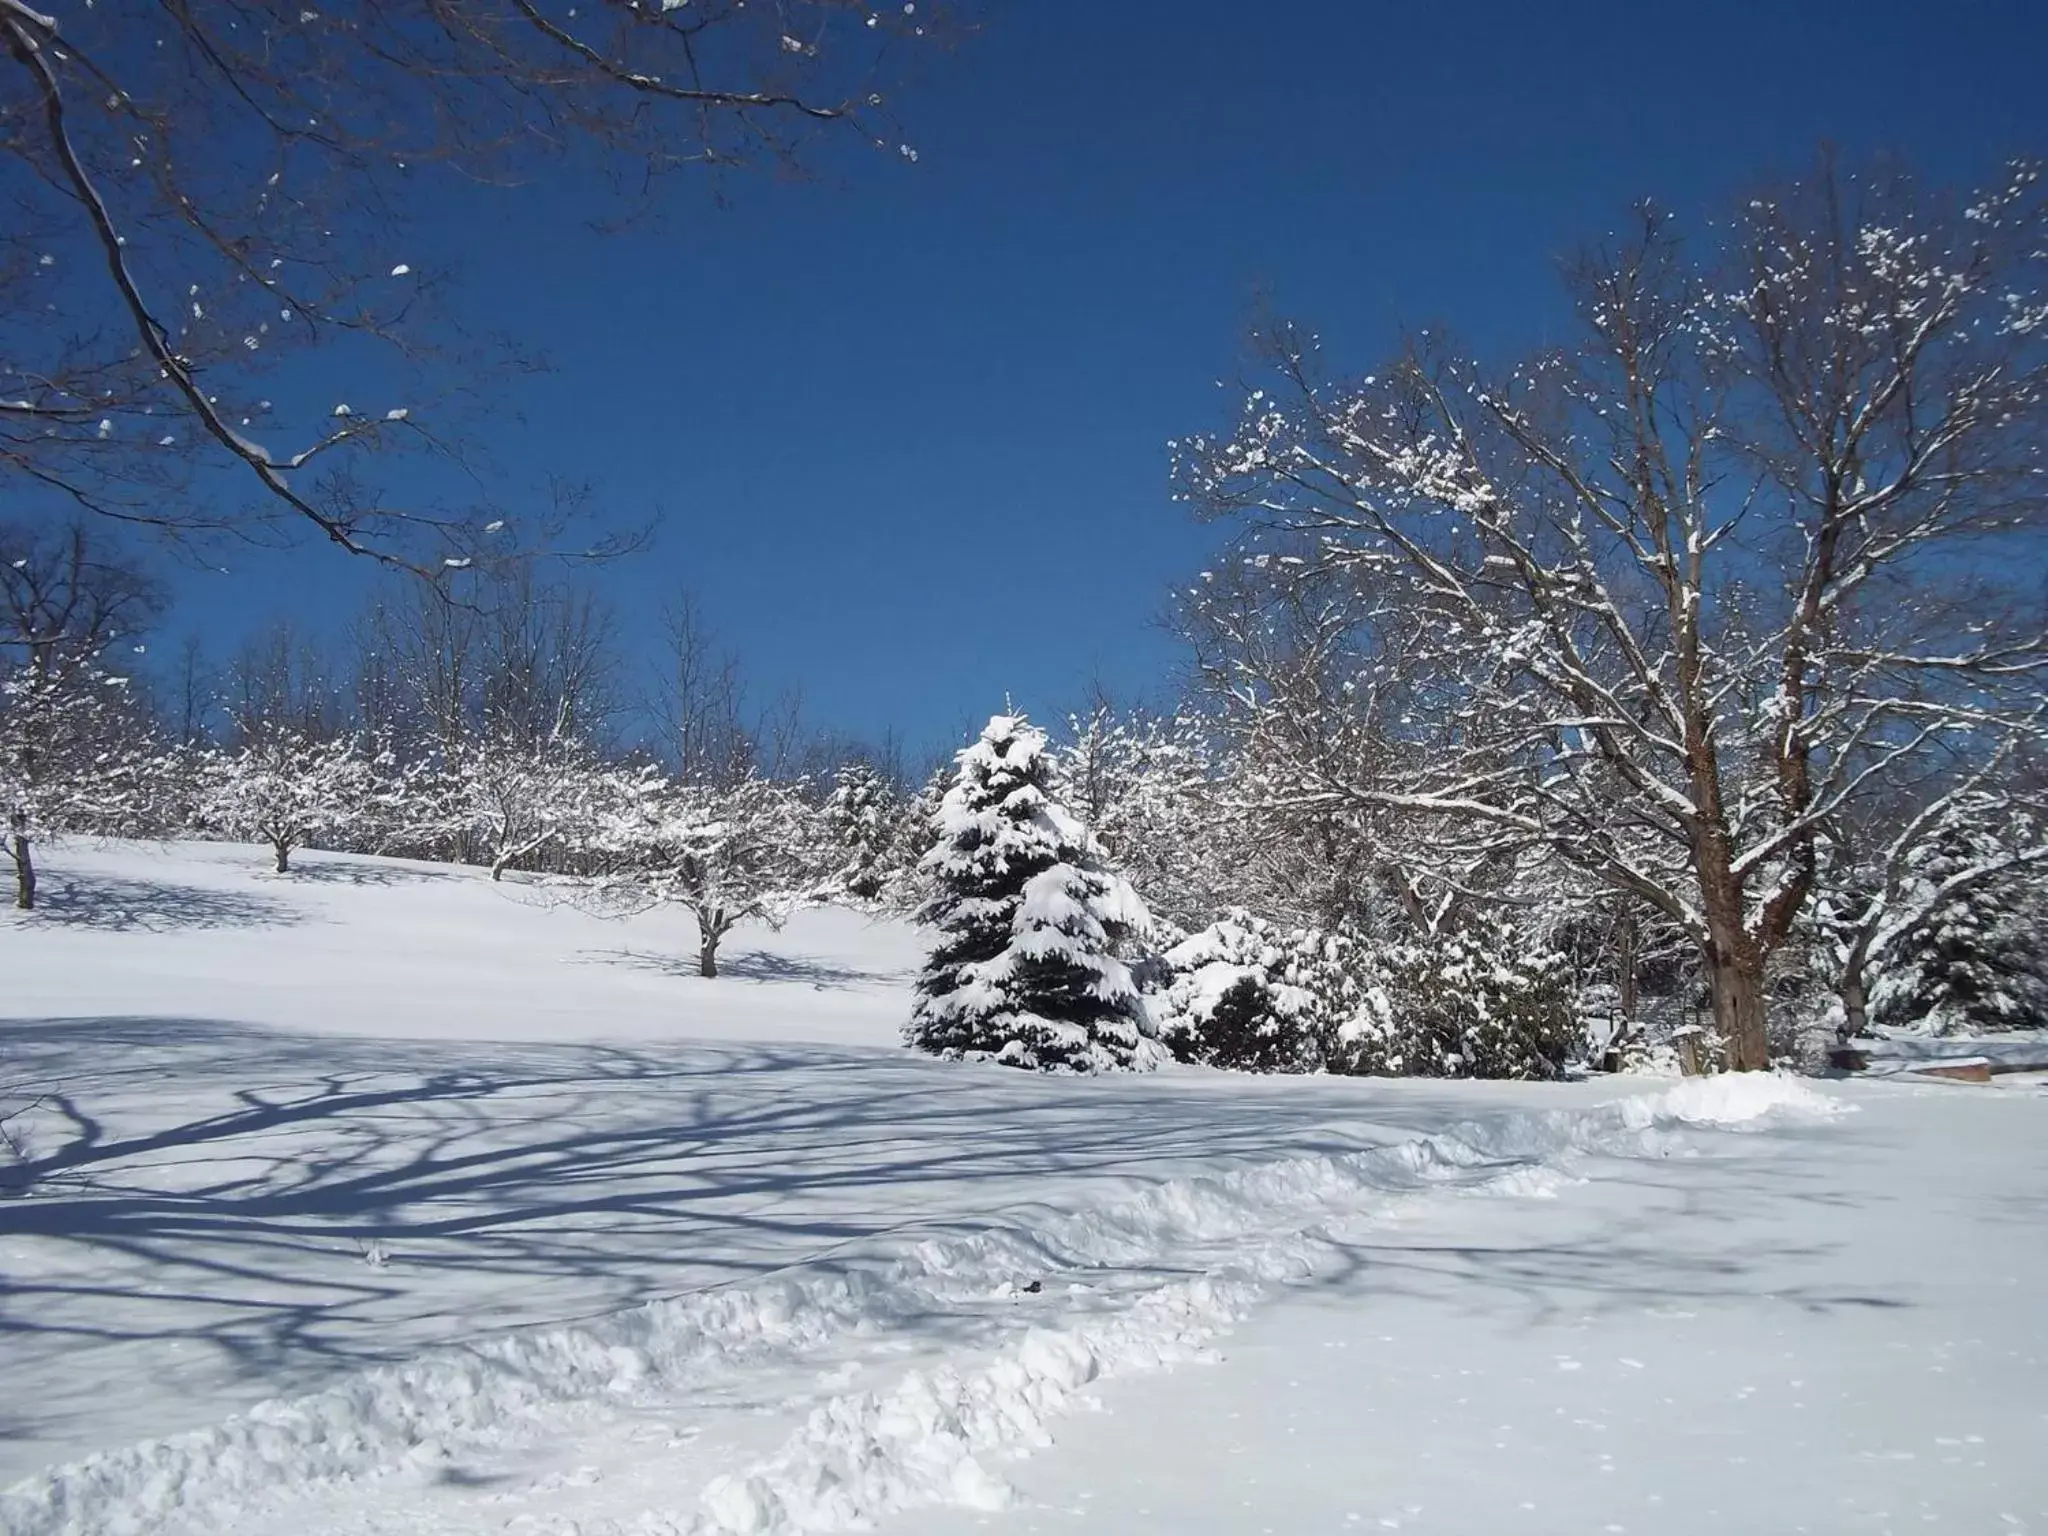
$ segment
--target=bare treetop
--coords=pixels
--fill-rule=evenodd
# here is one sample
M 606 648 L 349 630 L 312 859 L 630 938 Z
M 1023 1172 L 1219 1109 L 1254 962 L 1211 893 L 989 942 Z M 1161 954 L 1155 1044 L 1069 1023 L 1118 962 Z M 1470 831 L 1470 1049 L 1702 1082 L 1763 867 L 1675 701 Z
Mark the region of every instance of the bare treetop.
M 853 134 L 898 155 L 885 86 L 930 22 L 917 6 L 814 0 L 750 6 L 743 0 L 355 0 L 332 6 L 289 0 L 86 3 L 44 11 L 21 0 L 0 3 L 0 481 L 101 514 L 183 531 L 250 524 L 194 481 L 209 465 L 229 468 L 256 517 L 316 529 L 339 547 L 401 565 L 467 557 L 466 519 L 382 493 L 363 472 L 373 451 L 430 443 L 420 401 L 322 401 L 311 419 L 281 419 L 263 379 L 282 357 L 351 336 L 415 347 L 431 275 L 414 271 L 396 231 L 436 164 L 472 178 L 513 182 L 553 154 L 589 155 L 637 188 L 677 166 L 788 165 L 819 132 Z

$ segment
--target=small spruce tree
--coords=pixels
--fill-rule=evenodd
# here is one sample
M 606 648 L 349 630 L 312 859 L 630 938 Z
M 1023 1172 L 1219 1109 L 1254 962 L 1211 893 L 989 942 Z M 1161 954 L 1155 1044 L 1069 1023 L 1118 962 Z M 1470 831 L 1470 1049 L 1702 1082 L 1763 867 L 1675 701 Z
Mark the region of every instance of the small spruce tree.
M 824 806 L 825 821 L 840 865 L 833 880 L 847 896 L 864 902 L 881 898 L 888 884 L 897 810 L 896 795 L 888 779 L 868 763 L 854 762 L 840 768 L 835 785 Z
M 1148 927 L 1148 915 L 1129 885 L 1109 868 L 1091 834 L 1058 802 L 1059 779 L 1043 733 L 1018 716 L 999 715 L 957 759 L 958 773 L 933 822 L 939 841 L 922 862 L 934 889 L 918 916 L 939 935 L 920 977 L 906 1039 L 915 1048 L 949 1056 L 981 1056 L 1037 1070 L 1090 1071 L 1151 1066 L 1164 1054 L 1147 1033 L 1143 1001 L 1116 948 Z

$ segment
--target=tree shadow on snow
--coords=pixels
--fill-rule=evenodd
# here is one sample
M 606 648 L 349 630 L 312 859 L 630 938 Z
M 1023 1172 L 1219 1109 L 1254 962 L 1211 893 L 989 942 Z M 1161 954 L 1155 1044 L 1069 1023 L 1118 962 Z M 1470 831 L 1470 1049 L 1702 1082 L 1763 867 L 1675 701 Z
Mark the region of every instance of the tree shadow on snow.
M 205 889 L 166 881 L 138 880 L 58 871 L 43 877 L 35 910 L 19 920 L 37 925 L 116 932 L 149 931 L 165 932 L 290 926 L 303 920 L 302 915 L 288 905 L 265 895 Z
M 1426 1090 L 1231 1082 L 1171 1074 L 1145 1082 L 1060 1078 L 934 1061 L 899 1051 L 700 1043 L 643 1046 L 440 1043 L 288 1035 L 212 1020 L 144 1017 L 0 1022 L 0 1054 L 14 1083 L 41 1095 L 27 1160 L 1 1173 L 0 1232 L 33 1258 L 0 1282 L 0 1358 L 57 1385 L 31 1411 L 42 1422 L 91 1413 L 104 1385 L 74 1362 L 95 1345 L 177 1347 L 176 1368 L 277 1389 L 486 1329 L 609 1312 L 706 1286 L 745 1281 L 801 1263 L 857 1266 L 894 1242 L 984 1229 L 993 1212 L 1026 1206 L 1059 1180 L 1155 1176 L 1162 1168 L 1353 1152 L 1443 1125 L 1451 1111 Z M 1739 1292 L 1762 1256 L 1733 1248 L 1660 1256 L 1647 1233 L 1611 1232 L 1603 1249 L 1357 1250 L 1376 1284 L 1444 1285 L 1446 1265 L 1534 1307 L 1562 1275 L 1588 1287 L 1685 1295 L 1687 1286 Z M 1049 1282 L 1066 1263 L 1055 1247 L 1042 1254 Z M 1815 1305 L 1883 1304 L 1816 1295 Z
M 325 859 L 302 852 L 295 855 L 286 874 L 281 876 L 265 869 L 270 878 L 304 884 L 381 888 L 463 878 L 463 873 L 453 869 L 424 869 L 389 863 L 374 863 L 340 859 Z
M 693 1044 L 662 1047 L 489 1045 L 295 1037 L 206 1019 L 123 1018 L 0 1023 L 0 1053 L 15 1081 L 42 1095 L 28 1160 L 0 1173 L 0 1235 L 35 1246 L 37 1261 L 0 1285 L 0 1346 L 10 1363 L 60 1363 L 81 1347 L 144 1342 L 200 1348 L 216 1373 L 273 1384 L 409 1353 L 457 1328 L 478 1329 L 606 1312 L 839 1254 L 864 1240 L 979 1229 L 991 1210 L 1036 1199 L 1049 1177 L 1140 1175 L 1159 1160 L 1358 1150 L 1367 1140 L 1329 1127 L 1327 1105 L 1279 1113 L 1276 1099 L 1225 1114 L 1215 1094 L 1160 1080 L 1139 1104 L 1124 1085 L 941 1063 L 895 1051 Z M 100 1389 L 75 1371 L 58 1371 L 83 1394 Z M 480 1286 L 495 1311 L 472 1317 Z
M 1638 1197 L 1560 1235 L 1557 1218 L 1539 1207 L 1525 1207 L 1538 1238 L 1522 1242 L 1401 1241 L 1382 1233 L 1335 1245 L 1339 1257 L 1317 1274 L 1313 1287 L 1355 1303 L 1379 1293 L 1448 1302 L 1473 1313 L 1529 1324 L 1663 1307 L 1724 1304 L 1751 1313 L 1762 1301 L 1815 1314 L 1897 1311 L 1916 1305 L 1909 1295 L 1889 1291 L 1880 1276 L 1854 1288 L 1840 1285 L 1839 1238 L 1827 1238 L 1825 1220 L 1801 1214 L 1793 1225 L 1775 1230 L 1757 1221 L 1759 1211 L 1834 1212 L 1851 1223 L 1881 1220 L 1884 1201 L 1843 1185 L 1836 1172 L 1842 1160 L 1853 1158 L 1853 1134 L 1840 1125 L 1774 1124 L 1773 1143 L 1814 1141 L 1811 1156 L 1778 1155 L 1744 1163 L 1739 1180 L 1701 1179 L 1712 1158 L 1610 1157 L 1593 1177 L 1604 1187 L 1632 1187 Z
M 905 979 L 903 971 L 877 971 L 841 964 L 810 956 L 775 954 L 762 951 L 737 950 L 718 958 L 719 979 L 807 984 L 819 989 L 896 983 Z M 679 978 L 700 979 L 696 957 L 623 949 L 581 950 L 578 956 L 587 960 Z

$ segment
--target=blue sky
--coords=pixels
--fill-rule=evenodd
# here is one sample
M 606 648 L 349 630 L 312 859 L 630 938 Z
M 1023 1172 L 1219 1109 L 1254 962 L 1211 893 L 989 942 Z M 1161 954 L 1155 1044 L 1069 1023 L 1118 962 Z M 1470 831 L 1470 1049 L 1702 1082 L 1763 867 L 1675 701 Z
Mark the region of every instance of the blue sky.
M 661 216 L 608 235 L 587 227 L 594 200 L 564 170 L 520 188 L 435 199 L 412 258 L 456 269 L 455 312 L 479 328 L 506 327 L 553 363 L 552 373 L 508 383 L 479 443 L 507 484 L 587 478 L 622 523 L 662 515 L 656 550 L 598 578 L 630 619 L 688 585 L 766 693 L 800 682 L 817 724 L 936 742 L 1013 697 L 1043 714 L 1079 699 L 1095 677 L 1124 695 L 1156 687 L 1177 656 L 1159 625 L 1170 587 L 1197 571 L 1214 537 L 1168 501 L 1165 440 L 1223 420 L 1247 322 L 1261 298 L 1322 331 L 1340 361 L 1369 367 L 1406 326 L 1445 324 L 1487 353 L 1538 345 L 1564 323 L 1554 264 L 1646 193 L 1682 210 L 1711 212 L 1759 175 L 1806 168 L 1824 138 L 1851 154 L 1897 150 L 1938 178 L 1972 178 L 2009 153 L 2047 150 L 2048 5 L 2011 0 L 1675 5 L 1601 3 L 1388 5 L 1297 0 L 1015 0 L 985 7 L 982 31 L 932 67 L 900 108 L 921 158 L 832 154 L 814 181 L 732 180 L 723 205 L 678 177 Z M 182 581 L 182 621 L 221 637 L 271 613 L 338 614 L 363 584 L 323 549 Z

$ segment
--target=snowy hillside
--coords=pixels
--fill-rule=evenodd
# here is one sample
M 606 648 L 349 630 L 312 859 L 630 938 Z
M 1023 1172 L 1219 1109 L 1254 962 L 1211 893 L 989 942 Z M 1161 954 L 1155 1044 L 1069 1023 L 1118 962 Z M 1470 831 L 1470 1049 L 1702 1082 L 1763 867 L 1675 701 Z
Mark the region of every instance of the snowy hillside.
M 470 867 L 309 852 L 288 877 L 269 873 L 267 852 L 235 844 L 70 844 L 49 857 L 43 910 L 21 932 L 33 935 L 33 953 L 7 970 L 8 1008 L 16 1015 L 174 1016 L 379 1038 L 571 1042 L 713 1038 L 880 1045 L 894 1043 L 920 950 L 912 929 L 835 908 L 800 911 L 782 933 L 759 927 L 738 930 L 717 983 L 695 976 L 695 933 L 687 914 L 674 907 L 617 921 L 598 917 L 517 882 L 495 884 Z
M 70 845 L 50 854 L 46 911 L 0 920 L 0 1091 L 39 1098 L 0 1218 L 0 1532 L 579 1533 L 825 1530 L 1224 1533 L 1267 1531 L 2048 1530 L 2044 1207 L 2048 1103 L 2031 1085 L 1812 1084 L 1777 1078 L 1559 1085 L 1255 1078 L 1187 1070 L 1085 1080 L 945 1064 L 898 1048 L 920 941 L 907 927 L 830 909 L 731 937 L 726 977 L 699 980 L 686 919 L 605 921 L 466 869 L 311 854 L 286 878 L 245 847 Z

